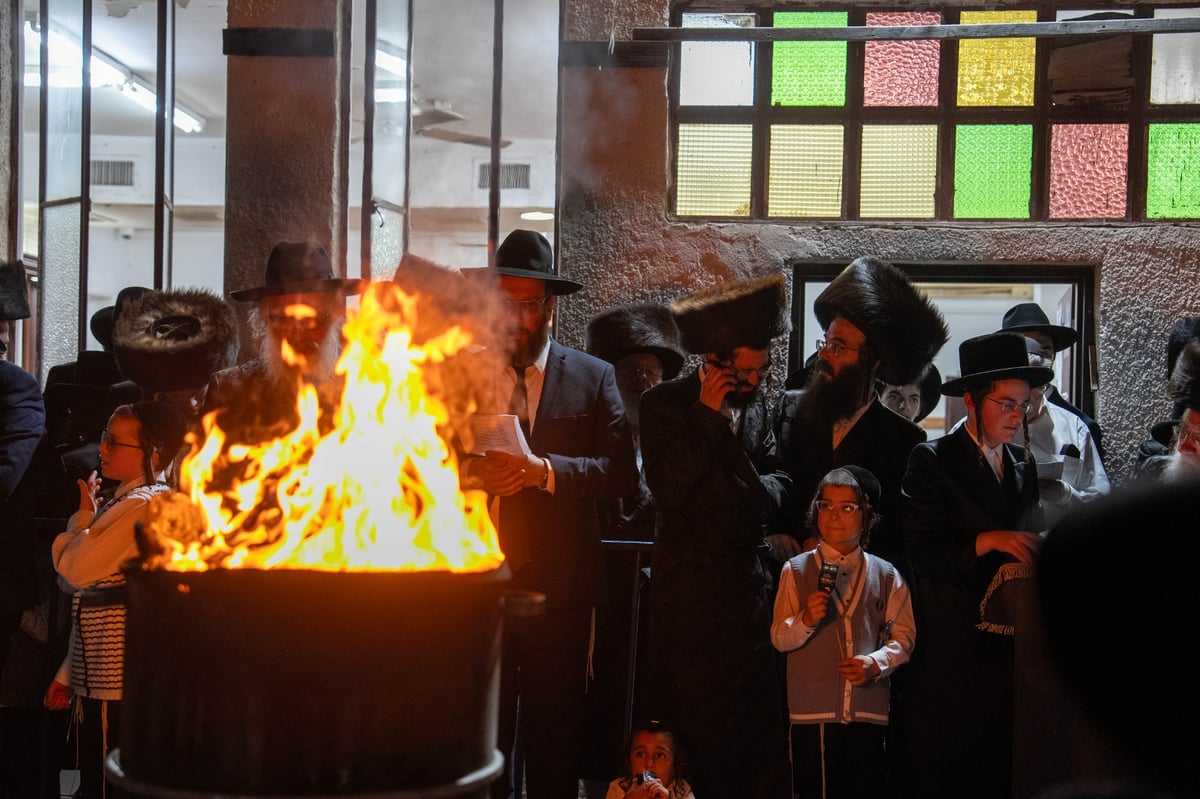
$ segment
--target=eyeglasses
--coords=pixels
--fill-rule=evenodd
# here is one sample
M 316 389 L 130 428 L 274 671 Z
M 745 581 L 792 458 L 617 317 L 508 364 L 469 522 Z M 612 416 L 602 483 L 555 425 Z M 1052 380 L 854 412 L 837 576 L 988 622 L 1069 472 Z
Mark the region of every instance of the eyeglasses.
M 767 363 L 760 367 L 754 368 L 738 368 L 730 362 L 726 361 L 718 363 L 721 367 L 731 369 L 737 381 L 742 382 L 749 380 L 751 376 L 757 376 L 760 380 L 768 375 L 772 367 L 772 363 L 768 361 Z
M 1185 430 L 1181 428 L 1178 429 L 1176 436 L 1176 447 L 1180 448 L 1190 443 L 1194 447 L 1200 449 L 1200 428 L 1196 428 Z
M 509 299 L 505 300 L 508 309 L 515 314 L 526 316 L 534 314 L 545 305 L 548 296 L 544 296 L 537 298 L 519 301 Z
M 849 502 L 834 503 L 829 501 L 821 500 L 816 503 L 819 513 L 832 513 L 835 509 L 842 515 L 850 515 L 859 511 L 861 506 L 857 503 Z
M 838 342 L 830 342 L 823 339 L 817 339 L 815 343 L 817 348 L 818 353 L 824 350 L 828 349 L 835 358 L 843 351 L 858 352 L 859 348 L 850 347 Z
M 123 447 L 141 450 L 145 448 L 139 445 L 123 443 L 119 441 L 106 430 L 101 433 L 100 440 L 100 445 L 107 447 Z
M 294 327 L 298 327 L 305 331 L 311 332 L 320 329 L 328 324 L 330 317 L 330 313 L 322 313 L 313 315 L 297 316 L 282 314 L 270 314 L 267 319 L 270 326 L 277 329 L 290 329 Z
M 1019 409 L 1023 415 L 1028 414 L 1031 408 L 1031 403 L 1027 401 L 1019 403 L 1009 399 L 999 400 L 989 396 L 984 398 L 995 403 L 1000 406 L 1002 413 L 1006 414 L 1010 414 Z

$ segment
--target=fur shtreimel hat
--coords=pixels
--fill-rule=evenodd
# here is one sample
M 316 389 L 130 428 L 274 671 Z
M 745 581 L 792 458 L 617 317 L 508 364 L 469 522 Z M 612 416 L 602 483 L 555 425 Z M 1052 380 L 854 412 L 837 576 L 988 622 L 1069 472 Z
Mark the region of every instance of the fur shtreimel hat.
M 1167 376 L 1169 380 L 1172 376 L 1180 353 L 1189 341 L 1200 338 L 1200 316 L 1186 316 L 1175 321 L 1169 331 L 1167 345 Z
M 765 277 L 729 283 L 679 298 L 671 306 L 680 334 L 680 342 L 685 351 L 696 354 L 727 353 L 738 347 L 766 348 L 772 339 L 787 332 L 790 325 L 786 285 L 783 275 L 776 273 Z
M 836 317 L 843 317 L 861 330 L 879 357 L 878 376 L 888 383 L 898 385 L 915 383 L 949 338 L 949 331 L 940 311 L 909 279 L 903 271 L 875 257 L 860 257 L 845 268 L 814 301 L 814 313 L 823 330 L 827 330 Z
M 196 389 L 206 384 L 211 374 L 235 364 L 239 347 L 237 319 L 233 308 L 220 297 L 204 289 L 184 289 L 169 291 L 149 291 L 123 309 L 117 318 L 112 337 L 117 362 L 123 376 L 151 392 Z
M 31 315 L 28 296 L 24 264 L 20 260 L 0 262 L 0 320 L 15 320 L 26 319 Z
M 656 304 L 638 304 L 616 307 L 594 317 L 588 324 L 586 352 L 614 364 L 627 355 L 645 352 L 657 356 L 662 363 L 664 380 L 670 380 L 678 375 L 684 361 L 684 353 L 680 350 L 678 328 L 669 308 Z
M 1170 394 L 1181 417 L 1184 409 L 1190 408 L 1195 411 L 1200 411 L 1200 339 L 1193 339 L 1183 347 L 1176 362 L 1169 386 Z

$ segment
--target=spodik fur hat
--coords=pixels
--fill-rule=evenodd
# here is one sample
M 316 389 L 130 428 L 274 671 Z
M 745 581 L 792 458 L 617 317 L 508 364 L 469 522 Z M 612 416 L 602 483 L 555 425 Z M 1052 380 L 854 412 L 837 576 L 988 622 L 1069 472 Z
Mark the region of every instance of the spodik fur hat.
M 662 363 L 664 379 L 669 380 L 677 376 L 684 362 L 684 353 L 680 350 L 678 328 L 669 307 L 657 304 L 636 304 L 616 307 L 595 316 L 588 324 L 586 350 L 590 354 L 614 364 L 629 354 L 646 352 L 657 356 Z
M 672 305 L 683 349 L 693 354 L 726 353 L 738 347 L 767 348 L 772 339 L 787 332 L 790 327 L 786 282 L 782 274 L 776 273 L 764 277 L 725 284 L 677 299 Z
M 861 330 L 879 357 L 878 377 L 891 384 L 901 385 L 915 383 L 949 338 L 949 331 L 940 311 L 909 279 L 905 273 L 893 265 L 873 257 L 860 257 L 845 268 L 814 301 L 814 313 L 823 330 L 827 330 L 836 317 L 843 317 Z
M 220 297 L 204 289 L 185 289 L 169 291 L 149 291 L 122 310 L 113 329 L 113 345 L 119 368 L 125 377 L 151 392 L 194 389 L 205 385 L 212 373 L 231 366 L 236 362 L 239 344 L 236 314 L 231 306 Z

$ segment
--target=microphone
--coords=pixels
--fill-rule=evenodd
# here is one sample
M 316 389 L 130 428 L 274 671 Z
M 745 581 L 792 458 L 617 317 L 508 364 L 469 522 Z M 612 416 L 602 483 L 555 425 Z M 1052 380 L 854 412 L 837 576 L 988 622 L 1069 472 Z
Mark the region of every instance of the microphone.
M 835 585 L 838 574 L 839 568 L 837 563 L 827 561 L 822 564 L 818 582 L 818 589 L 827 593 L 831 593 Z

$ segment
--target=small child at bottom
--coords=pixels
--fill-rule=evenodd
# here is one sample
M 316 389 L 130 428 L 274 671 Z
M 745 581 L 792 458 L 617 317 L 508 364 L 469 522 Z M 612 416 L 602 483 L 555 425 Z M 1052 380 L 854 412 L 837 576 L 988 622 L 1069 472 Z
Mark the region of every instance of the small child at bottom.
M 635 725 L 630 734 L 626 748 L 626 775 L 611 782 L 605 799 L 696 799 L 684 774 L 686 758 L 676 735 L 668 725 L 660 721 L 651 720 Z
M 915 628 L 909 588 L 890 562 L 864 552 L 880 495 L 879 481 L 864 467 L 850 466 L 832 470 L 820 481 L 807 513 L 808 526 L 817 533 L 817 546 L 788 560 L 782 567 L 770 635 L 774 647 L 787 654 L 787 687 L 794 789 L 796 797 L 876 798 L 885 794 L 885 751 L 890 699 L 889 675 L 912 656 Z

